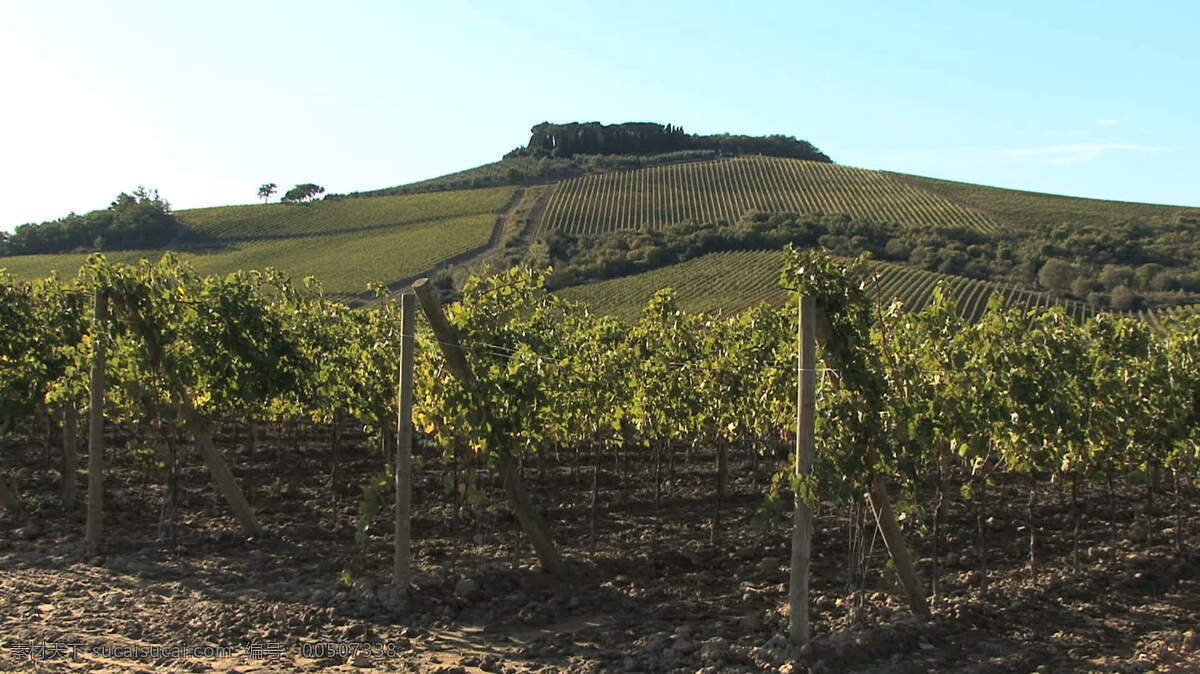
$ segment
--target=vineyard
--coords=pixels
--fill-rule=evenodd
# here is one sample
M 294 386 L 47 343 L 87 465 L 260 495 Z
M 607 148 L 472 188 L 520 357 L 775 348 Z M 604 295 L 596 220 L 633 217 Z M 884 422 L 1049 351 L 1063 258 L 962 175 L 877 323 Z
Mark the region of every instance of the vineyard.
M 1058 225 L 1113 225 L 1128 221 L 1143 221 L 1153 223 L 1175 223 L 1186 217 L 1197 218 L 1200 214 L 1196 208 L 1081 198 L 1008 189 L 902 174 L 886 173 L 890 177 L 918 189 L 935 194 L 972 209 L 978 209 L 992 215 L 1001 222 L 1029 226 Z
M 409 225 L 482 214 L 495 214 L 503 211 L 511 200 L 514 192 L 513 188 L 502 187 L 487 189 L 438 194 L 423 194 L 349 200 L 325 200 L 302 204 L 271 204 L 204 208 L 179 211 L 177 215 L 189 230 L 203 238 L 222 241 L 238 241 L 319 236 Z
M 770 254 L 789 302 L 720 316 L 684 310 L 671 292 L 655 292 L 636 319 L 622 324 L 544 290 L 545 274 L 519 268 L 467 282 L 461 302 L 444 308 L 419 284 L 424 321 L 414 324 L 412 296 L 356 311 L 270 271 L 204 277 L 172 257 L 131 267 L 94 256 L 72 280 L 0 281 L 0 506 L 6 511 L 0 555 L 6 667 L 27 665 L 10 641 L 72 643 L 76 653 L 114 633 L 134 645 L 183 639 L 223 647 L 279 642 L 272 655 L 239 650 L 225 665 L 312 670 L 346 666 L 392 670 L 554 671 L 860 671 L 904 663 L 899 671 L 1168 668 L 1195 661 L 1198 572 L 1190 560 L 1200 462 L 1200 315 L 1181 315 L 1152 330 L 1145 322 L 1105 314 L 1074 321 L 1061 310 L 1004 306 L 996 290 L 978 321 L 963 320 L 981 301 L 978 289 L 934 291 L 918 311 L 883 309 L 864 289 L 875 284 L 902 298 L 915 278 L 810 251 Z M 812 510 L 812 589 L 788 598 L 785 569 L 793 505 Z M 815 458 L 796 469 L 797 390 L 806 380 L 814 387 Z M 335 635 L 371 648 L 337 656 L 295 651 L 295 642 Z M 133 648 L 118 667 L 204 667 L 187 655 L 145 660 Z M 410 471 L 406 458 L 405 390 L 420 443 Z M 795 635 L 796 603 L 814 616 L 812 632 Z M 411 488 L 416 516 L 403 519 L 398 495 Z M 414 344 L 412 373 L 400 369 L 400 350 Z M 808 297 L 809 317 L 797 324 L 798 298 Z M 749 265 L 748 253 L 711 257 Z
M 784 258 L 783 251 L 737 251 L 711 254 L 682 263 L 630 276 L 566 288 L 558 292 L 565 298 L 583 303 L 597 311 L 628 320 L 635 319 L 646 302 L 660 289 L 670 288 L 676 293 L 682 309 L 698 312 L 736 312 L 763 302 L 778 306 L 787 300 L 787 293 L 778 286 L 778 270 Z M 1043 293 L 958 276 L 936 273 L 896 264 L 876 263 L 866 289 L 883 305 L 898 299 L 907 310 L 920 311 L 933 301 L 933 291 L 940 283 L 947 298 L 952 301 L 959 316 L 972 323 L 980 320 L 994 296 L 1004 304 L 1024 309 L 1060 307 L 1072 318 L 1082 321 L 1097 315 L 1097 311 L 1088 304 Z M 1194 312 L 1200 307 L 1194 306 L 1110 313 L 1142 320 L 1159 330 L 1170 314 Z
M 741 157 L 733 159 L 655 167 L 634 171 L 590 175 L 561 182 L 544 215 L 540 231 L 562 230 L 578 234 L 593 234 L 622 229 L 658 228 L 688 220 L 733 222 L 749 211 L 845 214 L 910 225 L 965 228 L 989 233 L 998 227 L 988 216 L 878 172 L 820 162 L 764 157 Z
M 330 294 L 348 300 L 365 292 L 370 282 L 387 282 L 418 274 L 447 259 L 487 244 L 498 217 L 513 199 L 515 188 L 505 188 L 365 199 L 321 201 L 305 204 L 280 204 L 220 207 L 179 211 L 178 216 L 188 229 L 193 241 L 181 247 L 180 256 L 202 273 L 223 274 L 238 270 L 274 267 L 296 278 L 315 276 Z M 86 262 L 87 254 L 13 256 L 0 259 L 0 267 L 25 280 L 43 277 L 55 271 L 62 275 L 72 275 Z M 164 251 L 121 251 L 110 254 L 112 260 L 133 263 L 142 258 L 158 259 Z

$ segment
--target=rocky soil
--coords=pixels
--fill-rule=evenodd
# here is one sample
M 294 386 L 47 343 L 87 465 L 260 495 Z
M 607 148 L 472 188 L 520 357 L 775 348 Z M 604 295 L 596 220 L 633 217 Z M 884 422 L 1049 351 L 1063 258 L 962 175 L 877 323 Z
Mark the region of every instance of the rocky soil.
M 362 484 L 383 465 L 379 456 L 362 446 L 331 449 L 325 436 L 311 434 L 261 443 L 255 456 L 230 436 L 223 444 L 268 533 L 258 540 L 242 536 L 196 459 L 182 473 L 177 535 L 171 542 L 158 538 L 162 479 L 118 453 L 107 494 L 107 542 L 97 554 L 84 547 L 82 510 L 63 512 L 55 491 L 59 474 L 34 452 L 7 451 L 8 476 L 28 507 L 21 517 L 5 513 L 0 529 L 0 671 L 443 672 L 1200 672 L 1200 563 L 1174 550 L 1174 517 L 1168 493 L 1148 507 L 1143 492 L 1087 493 L 1076 566 L 1072 550 L 1070 509 L 1053 486 L 1040 485 L 1033 514 L 1041 535 L 1038 567 L 1029 569 L 1025 481 L 991 489 L 982 522 L 976 503 L 950 501 L 932 622 L 910 615 L 887 564 L 886 551 L 861 511 L 826 503 L 817 517 L 813 586 L 814 641 L 801 649 L 786 640 L 787 522 L 754 516 L 770 475 L 735 461 L 720 543 L 711 543 L 712 457 L 679 455 L 655 516 L 653 471 L 635 460 L 622 469 L 606 458 L 600 475 L 595 537 L 589 529 L 591 466 L 567 454 L 526 471 L 569 565 L 570 580 L 558 583 L 540 572 L 491 478 L 480 471 L 472 489 L 445 490 L 452 467 L 432 458 L 421 460 L 413 530 L 417 577 L 408 598 L 396 597 L 390 586 L 390 511 L 384 506 L 360 544 L 355 535 Z M 927 584 L 935 572 L 930 533 L 914 529 L 909 534 Z M 1200 533 L 1195 491 L 1185 492 L 1185 528 Z M 986 543 L 982 574 L 977 543 L 981 530 Z

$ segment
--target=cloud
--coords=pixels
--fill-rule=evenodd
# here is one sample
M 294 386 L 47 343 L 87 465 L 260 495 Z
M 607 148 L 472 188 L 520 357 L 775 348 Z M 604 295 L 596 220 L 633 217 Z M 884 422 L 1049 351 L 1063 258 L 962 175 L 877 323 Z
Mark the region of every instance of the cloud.
M 1119 124 L 1121 120 L 1115 119 L 1097 119 L 1096 124 L 1100 126 L 1114 126 Z
M 1057 164 L 1068 164 L 1092 160 L 1109 153 L 1123 151 L 1150 152 L 1159 152 L 1172 151 L 1170 147 L 1152 146 L 1124 143 L 1078 143 L 1074 144 L 1065 144 L 1026 149 L 1006 149 L 998 150 L 999 153 L 1016 156 L 1041 156 L 1044 163 Z

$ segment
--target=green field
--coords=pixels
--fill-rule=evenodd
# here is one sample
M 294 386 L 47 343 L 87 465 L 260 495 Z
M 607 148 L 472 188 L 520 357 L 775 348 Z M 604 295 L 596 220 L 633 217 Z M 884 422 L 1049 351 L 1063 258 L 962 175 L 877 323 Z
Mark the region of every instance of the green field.
M 989 233 L 998 227 L 989 217 L 879 172 L 819 162 L 769 157 L 752 156 L 708 162 L 697 162 L 594 175 L 562 181 L 550 201 L 539 231 L 559 229 L 578 234 L 593 234 L 622 229 L 657 228 L 688 220 L 733 222 L 748 211 L 815 213 L 840 213 L 915 226 L 962 227 Z
M 487 244 L 499 215 L 511 201 L 517 188 L 499 188 L 402 196 L 315 202 L 311 204 L 236 206 L 178 211 L 177 216 L 195 233 L 209 240 L 203 245 L 190 246 L 179 253 L 202 273 L 226 273 L 233 270 L 275 267 L 297 279 L 314 275 L 331 295 L 348 298 L 365 291 L 368 281 L 389 282 L 415 275 L 444 260 Z M 0 257 L 0 267 L 23 279 L 45 276 L 55 269 L 62 275 L 72 275 L 88 255 L 81 254 Z M 157 259 L 163 250 L 109 252 L 110 259 L 132 263 L 140 258 Z
M 760 303 L 781 304 L 787 300 L 787 293 L 777 285 L 784 258 L 783 251 L 739 251 L 710 254 L 682 263 L 634 275 L 562 289 L 558 295 L 589 305 L 596 311 L 628 320 L 636 319 L 645 303 L 660 289 L 670 287 L 676 291 L 682 308 L 696 312 L 737 311 Z M 943 283 L 947 296 L 955 301 L 960 315 L 970 320 L 979 320 L 993 294 L 1000 294 L 1006 302 L 1025 307 L 1058 305 L 1080 321 L 1094 314 L 1096 309 L 1084 303 L 994 283 L 926 271 L 896 264 L 875 263 L 874 295 L 885 303 L 898 299 L 910 310 L 919 310 L 927 306 L 938 283 Z M 1199 307 L 1193 306 L 1185 309 L 1164 308 L 1151 311 L 1127 312 L 1123 315 L 1140 317 L 1156 326 L 1171 311 L 1196 311 Z
M 357 199 L 325 200 L 308 203 L 229 206 L 182 210 L 175 214 L 193 233 L 222 240 L 246 240 L 346 233 L 487 213 L 500 213 L 512 199 L 514 192 L 512 186 L 485 189 Z
M 1105 225 L 1139 219 L 1152 223 L 1172 223 L 1182 216 L 1200 217 L 1200 208 L 1092 199 L 1006 189 L 909 175 L 888 173 L 894 178 L 915 187 L 941 196 L 971 208 L 986 212 L 1002 222 L 1029 226 L 1071 224 Z

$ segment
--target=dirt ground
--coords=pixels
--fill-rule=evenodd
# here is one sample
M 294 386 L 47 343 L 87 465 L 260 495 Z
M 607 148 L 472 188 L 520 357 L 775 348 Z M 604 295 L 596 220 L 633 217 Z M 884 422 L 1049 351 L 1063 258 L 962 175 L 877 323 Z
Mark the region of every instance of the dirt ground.
M 223 445 L 268 534 L 258 540 L 243 537 L 196 459 L 182 472 L 177 537 L 170 543 L 157 538 L 163 481 L 119 455 L 109 476 L 105 547 L 94 556 L 83 545 L 83 513 L 64 513 L 56 494 L 58 473 L 34 452 L 8 451 L 10 480 L 29 506 L 22 519 L 6 513 L 0 525 L 0 671 L 87 672 L 816 672 L 1200 672 L 1200 563 L 1173 550 L 1174 519 L 1168 492 L 1147 511 L 1143 490 L 1086 493 L 1077 569 L 1072 562 L 1072 519 L 1056 488 L 1041 485 L 1033 511 L 1041 533 L 1038 567 L 1029 570 L 1025 481 L 991 488 L 983 529 L 987 572 L 978 573 L 976 504 L 951 499 L 943 529 L 947 537 L 932 621 L 914 620 L 887 567 L 886 550 L 862 511 L 826 503 L 816 519 L 812 592 L 815 640 L 802 650 L 785 639 L 789 537 L 786 521 L 765 527 L 754 517 L 770 475 L 735 459 L 720 544 L 711 544 L 713 457 L 678 455 L 655 516 L 653 471 L 644 459 L 622 469 L 608 456 L 601 467 L 595 539 L 590 534 L 591 466 L 570 453 L 525 473 L 567 561 L 571 579 L 557 583 L 541 572 L 490 478 L 478 481 L 479 502 L 459 508 L 444 487 L 448 468 L 439 460 L 419 460 L 413 531 L 417 576 L 409 598 L 400 600 L 390 591 L 390 509 L 384 506 L 361 545 L 354 540 L 362 484 L 382 466 L 379 456 L 359 446 L 333 450 L 323 435 L 263 442 L 254 456 L 228 436 Z M 934 574 L 930 533 L 912 531 L 909 535 L 927 585 Z M 1187 531 L 1200 532 L 1195 491 L 1185 493 Z

